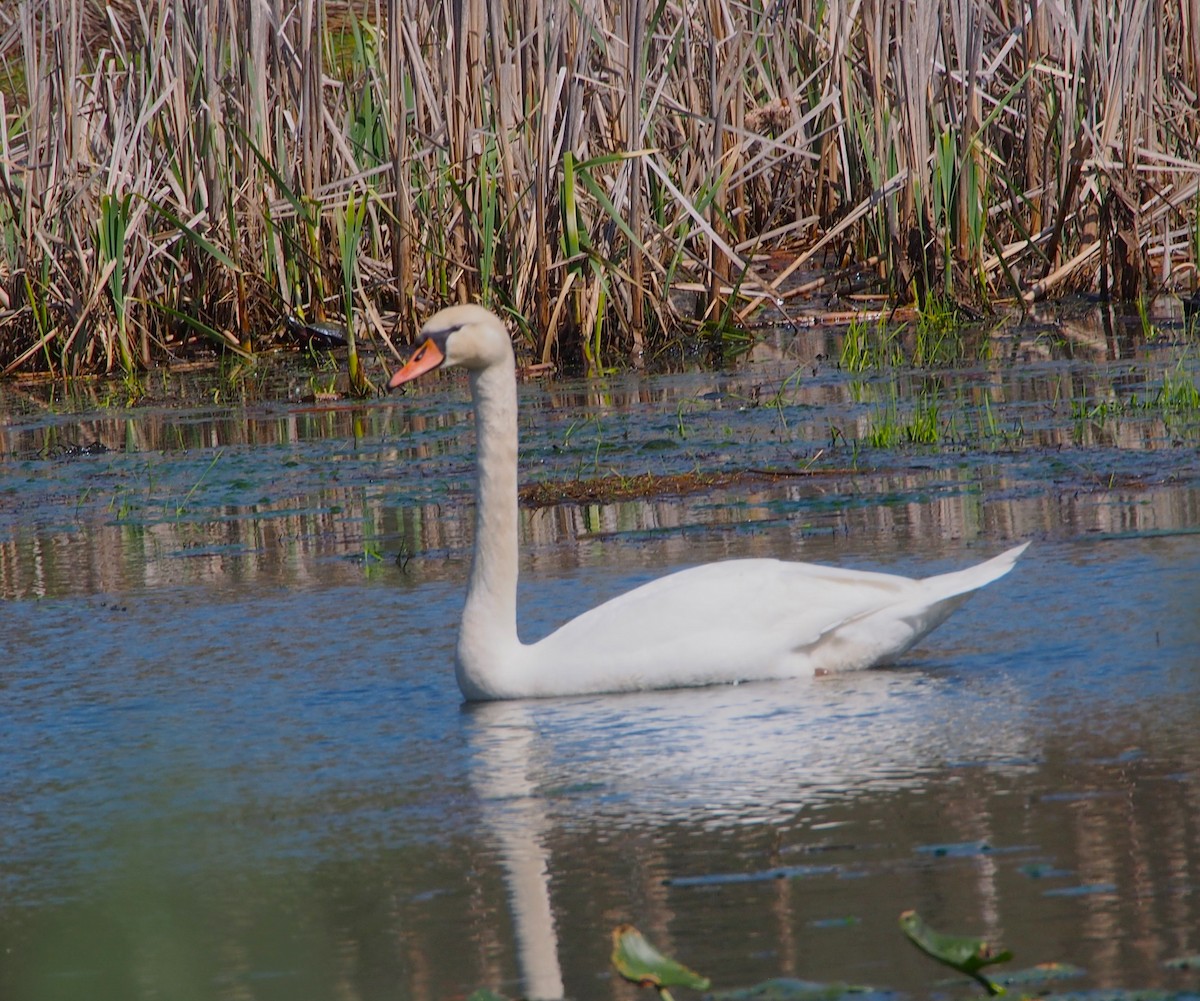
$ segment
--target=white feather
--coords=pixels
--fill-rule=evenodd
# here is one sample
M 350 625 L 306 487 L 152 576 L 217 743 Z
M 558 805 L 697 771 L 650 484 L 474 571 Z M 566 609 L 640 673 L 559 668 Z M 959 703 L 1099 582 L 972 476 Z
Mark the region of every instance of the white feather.
M 970 568 L 921 580 L 893 575 L 766 559 L 731 560 L 682 570 L 629 591 L 577 617 L 535 644 L 521 644 L 515 629 L 518 546 L 516 384 L 511 342 L 501 320 L 479 306 L 456 306 L 436 314 L 423 328 L 424 341 L 434 340 L 447 365 L 461 365 L 470 371 L 478 440 L 476 541 L 456 658 L 456 676 L 465 698 L 473 700 L 524 698 L 709 685 L 862 669 L 897 658 L 939 624 L 975 590 L 1008 573 L 1027 543 Z M 430 367 L 415 358 L 391 380 L 394 388 Z

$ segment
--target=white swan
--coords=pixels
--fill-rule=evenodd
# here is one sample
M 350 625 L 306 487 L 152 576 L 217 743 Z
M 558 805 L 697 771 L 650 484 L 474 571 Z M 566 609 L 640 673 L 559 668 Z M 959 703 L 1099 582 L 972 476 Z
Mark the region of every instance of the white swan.
M 902 654 L 942 621 L 975 590 L 1007 573 L 1028 542 L 976 566 L 922 580 L 771 559 L 737 559 L 685 569 L 639 587 L 586 612 L 538 642 L 524 645 L 516 633 L 516 600 L 518 571 L 517 398 L 514 356 L 508 331 L 496 316 L 476 304 L 444 308 L 423 325 L 417 350 L 388 383 L 392 390 L 441 365 L 467 368 L 477 428 L 476 534 L 473 558 L 456 651 L 456 678 L 467 700 L 492 700 L 696 686 L 791 677 L 866 668 Z

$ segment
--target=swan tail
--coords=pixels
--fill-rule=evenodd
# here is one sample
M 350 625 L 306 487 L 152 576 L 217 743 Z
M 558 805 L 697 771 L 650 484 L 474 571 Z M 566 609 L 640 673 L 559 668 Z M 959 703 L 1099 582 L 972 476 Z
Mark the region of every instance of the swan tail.
M 1026 542 L 982 563 L 960 570 L 924 579 L 922 583 L 928 591 L 939 600 L 959 596 L 964 596 L 994 581 L 1007 574 L 1030 543 Z
M 889 663 L 902 655 L 944 621 L 978 589 L 1006 575 L 1029 544 L 1025 543 L 982 563 L 962 570 L 935 576 L 916 582 L 918 590 L 907 599 L 846 620 L 831 628 L 805 650 L 804 655 L 815 670 L 823 674 L 853 670 Z

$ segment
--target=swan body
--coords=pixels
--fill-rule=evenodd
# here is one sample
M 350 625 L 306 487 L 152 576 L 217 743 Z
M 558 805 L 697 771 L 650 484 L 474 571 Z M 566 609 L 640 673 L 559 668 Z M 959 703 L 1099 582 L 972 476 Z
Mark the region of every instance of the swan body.
M 480 306 L 464 305 L 441 310 L 423 326 L 417 350 L 389 382 L 393 389 L 437 367 L 460 366 L 468 370 L 476 420 L 477 446 L 476 532 L 474 552 L 456 652 L 456 677 L 464 697 L 471 701 L 587 694 L 789 678 L 867 668 L 897 658 L 948 617 L 972 592 L 1008 573 L 1028 543 L 973 567 L 920 580 L 888 574 L 769 559 L 740 559 L 702 565 L 673 573 L 614 598 L 577 617 L 534 644 L 521 643 L 516 628 L 519 518 L 517 496 L 517 402 L 515 364 L 509 336 L 501 320 Z

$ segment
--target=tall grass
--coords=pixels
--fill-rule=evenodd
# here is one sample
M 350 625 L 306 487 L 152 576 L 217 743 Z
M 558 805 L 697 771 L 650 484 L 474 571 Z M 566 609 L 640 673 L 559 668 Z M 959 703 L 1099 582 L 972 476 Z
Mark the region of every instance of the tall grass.
M 109 8 L 92 0 L 29 0 L 0 10 L 0 371 L 40 367 L 63 373 L 149 364 L 197 338 L 239 352 L 261 346 L 289 311 L 318 319 L 354 308 L 370 334 L 408 333 L 435 306 L 476 298 L 511 316 L 533 356 L 604 364 L 623 356 L 636 363 L 679 327 L 799 294 L 789 275 L 767 270 L 763 250 L 791 248 L 795 266 L 822 261 L 824 249 L 873 267 L 897 298 L 1026 298 L 1087 286 L 1132 298 L 1195 274 L 1196 210 L 1200 193 L 1200 0 L 1089 0 L 1083 3 L 958 0 L 791 0 L 456 0 L 125 0 Z

